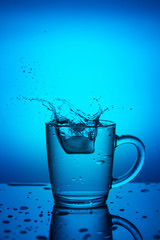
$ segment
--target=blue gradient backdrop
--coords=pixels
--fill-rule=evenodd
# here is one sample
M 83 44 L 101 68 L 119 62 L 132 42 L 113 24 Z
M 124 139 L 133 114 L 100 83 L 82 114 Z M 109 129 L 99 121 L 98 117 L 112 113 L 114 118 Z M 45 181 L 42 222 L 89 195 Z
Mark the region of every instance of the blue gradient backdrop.
M 141 171 L 134 180 L 138 182 L 160 181 L 160 149 L 159 144 L 160 126 L 160 105 L 159 101 L 160 83 L 160 1 L 57 1 L 0 1 L 0 80 L 1 84 L 0 105 L 1 119 L 0 128 L 0 182 L 49 182 L 45 136 L 45 122 L 50 121 L 50 114 L 40 103 L 17 100 L 18 96 L 45 98 L 50 101 L 55 97 L 65 98 L 82 109 L 87 109 L 93 97 L 101 98 L 102 107 L 109 107 L 110 111 L 106 112 L 105 118 L 117 122 L 117 135 L 130 134 L 139 137 L 144 143 L 146 147 L 146 161 Z M 136 151 L 133 146 L 124 145 L 116 149 L 115 156 L 114 175 L 120 175 L 130 167 L 136 156 Z

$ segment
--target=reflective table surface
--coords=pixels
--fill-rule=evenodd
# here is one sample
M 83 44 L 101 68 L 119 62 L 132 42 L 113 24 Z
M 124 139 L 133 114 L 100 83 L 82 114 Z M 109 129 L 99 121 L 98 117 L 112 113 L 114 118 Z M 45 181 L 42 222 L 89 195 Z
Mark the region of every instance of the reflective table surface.
M 19 240 L 45 239 L 54 240 L 100 240 L 104 239 L 117 240 L 124 240 L 141 239 L 145 240 L 160 239 L 160 183 L 129 183 L 121 187 L 112 189 L 109 195 L 106 206 L 99 208 L 75 210 L 76 209 L 67 209 L 55 207 L 50 184 L 21 184 L 11 183 L 9 184 L 0 184 L 0 240 L 6 239 Z

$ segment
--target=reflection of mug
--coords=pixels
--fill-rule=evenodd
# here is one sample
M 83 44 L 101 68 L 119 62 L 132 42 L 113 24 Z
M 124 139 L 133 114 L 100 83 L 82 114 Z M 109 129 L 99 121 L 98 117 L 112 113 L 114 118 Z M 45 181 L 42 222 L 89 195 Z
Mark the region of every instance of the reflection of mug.
M 91 209 L 90 210 L 82 209 L 75 209 L 59 208 L 54 206 L 53 210 L 52 219 L 50 227 L 50 231 L 49 240 L 73 240 L 77 239 L 92 240 L 99 240 L 106 239 L 111 240 L 113 239 L 112 234 L 112 230 L 116 229 L 114 225 L 119 225 L 125 228 L 131 233 L 135 240 L 142 240 L 142 237 L 138 229 L 131 223 L 127 220 L 118 216 L 114 216 L 110 215 L 106 204 L 104 207 Z
M 74 208 L 95 207 L 105 204 L 111 187 L 119 186 L 129 181 L 135 177 L 142 167 L 145 155 L 145 151 L 143 143 L 138 139 L 129 135 L 119 137 L 115 135 L 115 124 L 112 122 L 102 120 L 97 126 L 91 125 L 77 125 L 57 124 L 53 122 L 46 124 L 47 148 L 49 168 L 52 190 L 55 202 L 61 206 Z M 112 178 L 113 159 L 115 147 L 125 143 L 127 143 L 135 145 L 137 149 L 138 155 L 134 165 L 127 173 L 120 177 L 116 178 Z

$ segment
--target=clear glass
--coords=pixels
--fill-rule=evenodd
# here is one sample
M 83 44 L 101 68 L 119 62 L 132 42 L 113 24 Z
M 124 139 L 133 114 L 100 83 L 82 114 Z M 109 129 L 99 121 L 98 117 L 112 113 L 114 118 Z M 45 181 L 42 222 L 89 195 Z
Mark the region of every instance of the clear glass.
M 113 236 L 112 231 L 117 225 L 122 227 L 129 231 L 135 240 L 141 240 L 143 239 L 138 229 L 132 223 L 125 219 L 119 216 L 112 215 L 109 213 L 107 205 L 103 207 L 97 208 L 91 210 L 85 209 L 73 209 L 59 208 L 55 205 L 52 212 L 52 219 L 50 227 L 50 231 L 49 240 L 66 240 L 77 239 L 105 240 L 103 239 L 113 240 Z
M 108 121 L 100 121 L 99 125 L 95 128 L 94 126 L 88 126 L 80 125 L 82 126 L 60 125 L 55 124 L 57 123 L 51 122 L 46 124 L 47 149 L 49 170 L 52 189 L 55 202 L 60 206 L 75 208 L 84 208 L 95 207 L 104 205 L 107 199 L 109 191 L 112 186 L 118 186 L 129 181 L 139 172 L 144 160 L 144 147 L 141 141 L 136 138 L 130 136 L 131 140 L 125 137 L 117 137 L 115 134 L 115 129 L 116 125 L 112 122 Z M 112 173 L 114 153 L 115 148 L 124 142 L 131 143 L 137 146 L 138 152 L 138 157 L 134 165 L 131 170 L 121 177 L 116 179 L 112 178 Z

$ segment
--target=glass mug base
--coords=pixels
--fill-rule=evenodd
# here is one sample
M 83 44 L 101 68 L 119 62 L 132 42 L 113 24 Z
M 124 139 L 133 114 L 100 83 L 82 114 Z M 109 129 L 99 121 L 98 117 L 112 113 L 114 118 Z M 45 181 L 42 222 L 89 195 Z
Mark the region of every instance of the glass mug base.
M 53 195 L 56 206 L 60 207 L 78 209 L 95 208 L 104 206 L 105 204 L 106 206 L 106 202 L 108 195 L 108 193 L 104 195 L 103 193 L 103 196 L 100 192 L 99 195 L 97 192 L 96 194 L 91 192 L 87 195 L 85 192 L 77 193 L 77 194 L 74 192 L 66 192 L 62 194 L 57 194 L 53 193 Z

